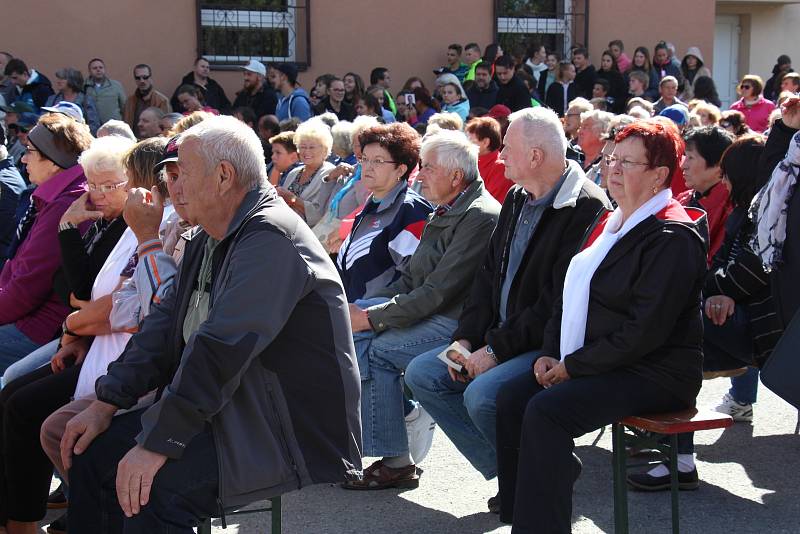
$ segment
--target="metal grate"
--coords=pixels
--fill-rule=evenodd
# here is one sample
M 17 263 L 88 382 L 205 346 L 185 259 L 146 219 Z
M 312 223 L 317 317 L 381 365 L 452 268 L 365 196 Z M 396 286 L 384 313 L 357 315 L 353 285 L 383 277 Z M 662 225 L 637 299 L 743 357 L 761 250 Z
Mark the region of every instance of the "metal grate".
M 526 48 L 535 42 L 543 45 L 549 50 L 556 51 L 562 55 L 573 46 L 579 44 L 586 47 L 588 35 L 588 21 L 586 14 L 588 0 L 495 0 L 496 40 L 504 50 L 516 55 L 523 54 Z
M 280 62 L 293 62 L 301 66 L 310 65 L 309 0 L 217 0 L 210 2 L 198 1 L 198 52 L 216 66 L 239 65 L 252 59 L 267 63 Z

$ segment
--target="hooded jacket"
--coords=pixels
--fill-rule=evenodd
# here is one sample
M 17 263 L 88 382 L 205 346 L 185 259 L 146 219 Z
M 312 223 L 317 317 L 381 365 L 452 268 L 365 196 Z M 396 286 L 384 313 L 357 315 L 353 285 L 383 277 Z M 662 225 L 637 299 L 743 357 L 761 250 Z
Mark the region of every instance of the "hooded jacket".
M 276 496 L 310 484 L 341 481 L 356 475 L 361 466 L 360 381 L 349 325 L 347 302 L 335 268 L 311 229 L 281 200 L 270 185 L 247 193 L 226 233 L 213 252 L 208 317 L 184 344 L 183 326 L 206 246 L 207 234 L 199 228 L 192 233 L 174 284 L 159 305 L 155 305 L 120 357 L 96 383 L 97 398 L 122 408 L 130 408 L 148 391 L 158 387 L 160 398 L 142 414 L 142 430 L 135 440 L 145 448 L 178 460 L 193 437 L 210 424 L 217 455 L 219 483 L 219 500 L 222 509 Z
M 50 80 L 40 73 L 31 68 L 29 81 L 21 90 L 13 86 L 11 92 L 13 96 L 12 100 L 7 103 L 10 104 L 15 101 L 22 101 L 32 106 L 37 114 L 41 107 L 45 105 L 47 100 L 54 92 Z
M 514 186 L 509 192 L 502 207 L 497 226 L 490 240 L 484 259 L 475 276 L 470 293 L 452 340 L 467 339 L 475 348 L 490 344 L 499 362 L 507 361 L 518 355 L 542 347 L 544 328 L 551 315 L 556 297 L 560 296 L 567 267 L 586 232 L 597 216 L 610 206 L 605 193 L 596 185 L 587 179 L 577 163 L 570 160 L 567 175 L 556 195 L 553 204 L 544 210 L 514 277 L 508 298 L 505 323 L 500 324 L 500 302 L 514 233 L 522 208 L 530 196 L 521 186 Z
M 686 103 L 694 97 L 694 88 L 695 82 L 700 76 L 712 77 L 712 73 L 708 68 L 704 66 L 704 62 L 702 54 L 698 47 L 689 47 L 681 63 L 681 71 L 684 76 L 685 80 L 683 91 L 678 97 Z M 689 70 L 686 60 L 688 56 L 694 56 L 697 60 L 697 66 L 695 70 Z
M 309 119 L 312 115 L 309 97 L 305 90 L 299 87 L 287 96 L 279 96 L 275 113 L 280 121 L 282 121 L 296 117 L 302 122 Z
M 442 112 L 452 112 L 458 114 L 465 124 L 470 110 L 470 102 L 465 98 L 454 104 L 445 104 L 442 108 Z
M 658 214 L 647 218 L 633 228 L 614 245 L 592 276 L 584 345 L 563 360 L 571 378 L 596 375 L 623 368 L 666 389 L 689 406 L 693 406 L 702 381 L 702 350 L 703 328 L 701 312 L 701 292 L 706 274 L 706 251 L 701 229 L 705 218 L 704 211 L 693 208 L 683 208 L 676 200 L 671 200 L 668 206 Z M 562 299 L 559 295 L 552 316 L 546 327 L 543 354 L 559 359 Z M 591 233 L 587 245 L 598 236 L 608 217 L 604 217 Z

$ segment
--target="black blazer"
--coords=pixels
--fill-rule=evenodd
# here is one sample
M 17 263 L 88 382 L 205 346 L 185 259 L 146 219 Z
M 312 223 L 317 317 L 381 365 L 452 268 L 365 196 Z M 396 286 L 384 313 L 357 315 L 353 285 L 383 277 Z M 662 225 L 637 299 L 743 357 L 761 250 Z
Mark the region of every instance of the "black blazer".
M 625 368 L 647 380 L 666 389 L 689 406 L 693 406 L 702 381 L 702 350 L 703 328 L 701 309 L 701 293 L 706 273 L 706 245 L 697 227 L 705 223 L 705 212 L 689 208 L 693 221 L 687 218 L 683 208 L 673 201 L 665 218 L 649 217 L 636 226 L 611 249 L 596 271 L 591 281 L 584 347 L 566 356 L 564 363 L 571 378 L 597 375 L 621 368 Z M 559 296 L 551 319 L 546 328 L 543 354 L 559 359 L 560 332 L 563 298 Z
M 487 344 L 491 345 L 499 361 L 505 361 L 525 352 L 542 347 L 544 328 L 551 315 L 555 299 L 561 292 L 567 267 L 586 232 L 596 218 L 609 205 L 605 193 L 591 181 L 584 179 L 574 207 L 548 208 L 543 213 L 514 278 L 508 298 L 506 320 L 500 327 L 500 298 L 507 267 L 507 260 L 521 209 L 528 198 L 527 192 L 519 186 L 512 187 L 505 199 L 496 228 L 490 240 L 485 258 L 477 272 L 471 290 L 452 340 L 466 339 L 476 348 Z M 564 186 L 569 187 L 569 177 Z
M 58 235 L 62 260 L 62 266 L 54 276 L 54 290 L 66 305 L 71 307 L 70 302 L 70 293 L 74 293 L 79 300 L 91 300 L 91 291 L 96 277 L 111 252 L 127 227 L 122 214 L 111 222 L 109 226 L 95 245 L 91 254 L 87 254 L 81 234 L 77 229 L 73 229 L 62 231 Z
M 560 82 L 556 81 L 548 88 L 545 100 L 545 105 L 557 113 L 559 117 L 563 117 L 566 112 L 564 100 L 564 87 Z M 577 91 L 577 85 L 573 82 L 567 87 L 567 103 L 571 101 L 578 96 Z

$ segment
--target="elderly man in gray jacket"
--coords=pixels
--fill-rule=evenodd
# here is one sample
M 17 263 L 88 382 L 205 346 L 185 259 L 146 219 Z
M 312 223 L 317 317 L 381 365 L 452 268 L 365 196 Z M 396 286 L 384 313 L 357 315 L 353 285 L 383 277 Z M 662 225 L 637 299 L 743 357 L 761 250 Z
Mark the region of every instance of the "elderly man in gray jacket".
M 417 249 L 401 270 L 400 278 L 382 290 L 377 291 L 366 307 L 363 300 L 350 305 L 353 331 L 362 383 L 361 407 L 365 456 L 384 457 L 364 470 L 363 479 L 345 482 L 345 489 L 374 490 L 395 487 L 417 487 L 419 475 L 414 462 L 419 461 L 410 450 L 406 422 L 410 413 L 404 414 L 401 375 L 413 358 L 448 340 L 455 328 L 467 294 L 500 213 L 500 205 L 485 188 L 478 170 L 478 150 L 463 133 L 443 130 L 423 138 L 420 156 L 421 166 L 417 179 L 422 185 L 422 194 L 437 207 L 428 220 Z
M 278 196 L 266 180 L 263 152 L 255 132 L 230 116 L 206 120 L 185 132 L 178 141 L 179 175 L 172 187 L 174 203 L 186 213 L 188 222 L 199 227 L 191 236 L 173 289 L 154 307 L 122 355 L 96 383 L 97 401 L 68 422 L 61 446 L 64 465 L 69 469 L 70 491 L 69 514 L 71 530 L 78 532 L 188 532 L 205 518 L 223 514 L 225 510 L 312 484 L 341 481 L 358 475 L 360 468 L 359 378 L 349 326 L 346 298 L 336 270 L 310 229 Z M 117 415 L 153 388 L 159 390 L 156 402 L 147 409 Z

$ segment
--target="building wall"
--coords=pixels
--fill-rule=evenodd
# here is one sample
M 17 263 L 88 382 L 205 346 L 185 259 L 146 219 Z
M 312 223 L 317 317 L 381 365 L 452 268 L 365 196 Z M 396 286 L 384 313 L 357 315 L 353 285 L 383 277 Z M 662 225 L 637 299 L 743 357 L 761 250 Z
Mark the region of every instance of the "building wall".
M 599 65 L 601 55 L 610 40 L 620 39 L 624 42 L 627 53 L 631 58 L 636 47 L 645 46 L 652 52 L 654 45 L 660 40 L 670 41 L 676 45 L 678 58 L 682 58 L 688 47 L 698 45 L 704 57 L 705 64 L 711 68 L 713 61 L 713 40 L 715 5 L 712 0 L 672 0 L 665 2 L 634 0 L 590 0 L 589 5 L 589 48 L 592 61 L 595 65 Z
M 105 59 L 109 76 L 122 82 L 130 93 L 135 89 L 131 68 L 138 63 L 148 63 L 153 67 L 155 88 L 170 95 L 185 74 L 191 70 L 196 53 L 196 0 L 139 0 L 133 1 L 81 0 L 77 3 L 30 0 L 15 7 L 15 23 L 6 22 L 0 35 L 0 50 L 8 50 L 51 79 L 56 69 L 72 65 L 86 73 L 89 58 L 98 57 Z M 376 66 L 386 66 L 392 71 L 393 89 L 398 90 L 408 77 L 419 74 L 427 83 L 434 81 L 433 68 L 443 65 L 447 44 L 475 40 L 482 46 L 492 41 L 492 0 L 458 0 L 458 19 L 454 18 L 453 4 L 426 0 L 408 0 L 387 10 L 389 3 L 352 0 L 311 0 L 311 67 L 299 77 L 304 87 L 310 88 L 316 75 L 329 72 L 341 75 L 350 70 L 358 72 L 368 84 L 369 71 Z M 211 76 L 221 83 L 231 99 L 242 86 L 240 72 L 214 70 Z M 452 19 L 452 24 L 440 23 Z M 394 7 L 403 8 L 399 14 Z
M 749 73 L 760 74 L 765 80 L 770 76 L 777 57 L 782 54 L 788 54 L 798 63 L 795 41 L 789 37 L 794 36 L 800 26 L 800 5 L 792 4 L 735 3 L 720 2 L 717 6 L 717 14 L 739 15 L 742 29 L 739 56 L 739 76 Z

